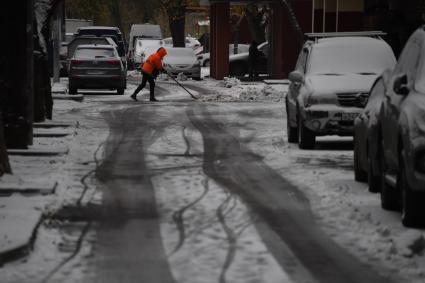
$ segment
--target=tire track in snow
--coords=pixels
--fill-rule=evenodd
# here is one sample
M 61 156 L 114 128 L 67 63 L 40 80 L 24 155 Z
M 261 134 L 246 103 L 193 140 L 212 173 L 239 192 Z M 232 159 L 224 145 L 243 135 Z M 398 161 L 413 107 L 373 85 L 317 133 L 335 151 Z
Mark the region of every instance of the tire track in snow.
M 170 258 L 173 255 L 178 252 L 183 245 L 185 241 L 186 237 L 185 225 L 184 220 L 184 213 L 191 208 L 201 201 L 207 194 L 209 192 L 209 188 L 208 177 L 205 177 L 205 178 L 202 183 L 203 183 L 204 190 L 201 195 L 192 202 L 176 211 L 172 214 L 172 218 L 174 222 L 179 233 L 179 240 L 177 244 L 173 250 L 169 255 Z

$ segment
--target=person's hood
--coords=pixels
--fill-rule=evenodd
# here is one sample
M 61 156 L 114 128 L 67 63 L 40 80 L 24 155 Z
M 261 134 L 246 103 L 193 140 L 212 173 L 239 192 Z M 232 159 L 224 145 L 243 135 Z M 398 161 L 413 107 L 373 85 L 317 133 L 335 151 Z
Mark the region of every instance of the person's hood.
M 313 91 L 313 94 L 330 94 L 350 92 L 359 92 L 364 93 L 369 92 L 371 87 L 373 83 L 377 77 L 377 75 L 371 75 L 349 74 L 345 74 L 341 75 L 317 75 L 307 76 L 306 83 L 310 86 Z
M 158 55 L 162 58 L 164 58 L 167 54 L 167 52 L 165 48 L 161 47 L 157 52 Z

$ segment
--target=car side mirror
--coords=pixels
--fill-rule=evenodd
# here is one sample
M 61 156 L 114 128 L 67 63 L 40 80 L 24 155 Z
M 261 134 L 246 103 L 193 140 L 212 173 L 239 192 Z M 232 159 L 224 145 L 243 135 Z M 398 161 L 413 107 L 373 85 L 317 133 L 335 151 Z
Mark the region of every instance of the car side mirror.
M 402 75 L 397 77 L 394 82 L 393 89 L 396 94 L 404 96 L 408 95 L 410 91 L 408 84 L 408 79 L 406 74 L 404 74 Z
M 290 73 L 288 79 L 293 83 L 302 84 L 304 80 L 304 74 L 302 74 L 302 73 L 298 71 L 294 71 Z

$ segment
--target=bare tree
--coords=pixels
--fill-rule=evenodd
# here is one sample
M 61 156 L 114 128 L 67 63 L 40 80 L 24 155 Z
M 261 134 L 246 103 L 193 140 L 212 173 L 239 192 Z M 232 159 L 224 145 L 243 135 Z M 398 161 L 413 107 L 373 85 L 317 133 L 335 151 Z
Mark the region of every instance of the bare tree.
M 170 29 L 174 47 L 185 47 L 185 24 L 186 4 L 187 6 L 186 0 L 160 0 L 161 5 L 166 12 L 168 16 Z
M 292 1 L 290 0 L 281 0 L 285 7 L 287 13 L 291 28 L 292 28 L 296 35 L 297 46 L 301 49 L 304 42 L 304 34 L 299 23 L 297 18 L 292 8 Z

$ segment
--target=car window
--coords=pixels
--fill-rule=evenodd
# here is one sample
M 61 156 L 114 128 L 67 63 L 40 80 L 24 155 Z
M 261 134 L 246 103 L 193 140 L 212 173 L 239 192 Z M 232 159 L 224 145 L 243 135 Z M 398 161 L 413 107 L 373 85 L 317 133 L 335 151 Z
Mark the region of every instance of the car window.
M 115 57 L 115 54 L 113 49 L 107 48 L 78 48 L 75 53 L 75 57 L 81 59 L 89 59 L 102 58 L 106 58 Z
M 307 48 L 304 48 L 300 54 L 297 62 L 296 69 L 298 71 L 305 73 L 306 69 L 307 60 L 308 56 L 308 52 L 309 52 Z
M 379 98 L 383 97 L 385 90 L 385 86 L 384 81 L 382 77 L 380 77 L 373 86 L 371 90 L 368 103 L 366 107 L 366 109 L 370 109 L 375 107 L 378 105 L 375 105 L 381 101 L 381 99 Z

